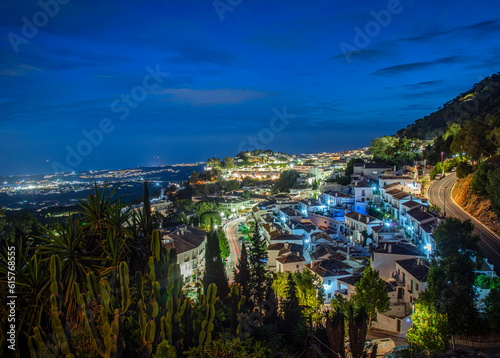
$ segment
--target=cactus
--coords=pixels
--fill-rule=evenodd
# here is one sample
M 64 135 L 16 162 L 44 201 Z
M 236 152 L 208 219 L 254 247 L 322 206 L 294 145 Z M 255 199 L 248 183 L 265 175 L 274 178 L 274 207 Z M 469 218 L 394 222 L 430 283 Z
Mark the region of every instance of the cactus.
M 98 295 L 96 287 L 95 276 L 91 273 L 87 273 L 87 294 L 81 293 L 77 284 L 75 282 L 75 293 L 77 301 L 82 310 L 91 335 L 94 347 L 101 357 L 122 357 L 124 346 L 123 338 L 124 328 L 123 317 L 131 303 L 128 266 L 125 262 L 121 262 L 116 276 L 112 278 L 112 284 L 111 286 L 105 278 L 101 279 L 99 287 L 100 289 L 100 295 Z M 100 332 L 92 311 L 90 306 L 93 301 L 98 301 L 98 297 L 100 300 L 100 317 L 102 325 L 102 335 Z M 112 294 L 112 288 L 116 289 L 118 286 L 120 290 L 120 299 L 116 295 Z
M 242 294 L 241 286 L 239 284 L 235 284 L 231 286 L 230 291 L 231 313 L 231 331 L 234 336 L 238 337 L 240 332 L 239 314 L 242 306 L 247 298 Z
M 144 294 L 142 272 L 136 272 L 136 289 L 137 301 L 139 310 L 138 319 L 141 335 L 142 357 L 150 357 L 153 350 L 153 344 L 157 336 L 157 329 L 156 318 L 159 314 L 159 306 L 158 302 L 160 290 L 159 283 L 155 279 L 153 256 L 151 257 L 149 262 L 151 267 L 150 276 L 152 289 L 149 296 L 149 302 L 146 302 L 146 298 Z
M 199 341 L 198 350 L 201 351 L 203 347 L 211 343 L 212 337 L 212 333 L 214 329 L 215 307 L 217 288 L 218 287 L 213 283 L 209 285 L 206 295 L 202 296 L 202 304 L 206 309 L 206 314 L 205 318 L 202 323 L 201 327 L 201 331 L 199 335 Z
M 53 254 L 50 261 L 51 284 L 50 285 L 51 294 L 50 298 L 51 310 L 52 342 L 46 342 L 42 336 L 39 327 L 34 327 L 34 336 L 30 337 L 28 342 L 32 358 L 45 357 L 65 357 L 67 358 L 74 357 L 74 349 L 71 342 L 65 318 L 66 316 L 66 308 L 63 303 L 62 296 L 63 290 L 61 280 L 61 262 L 59 256 Z
M 139 310 L 138 319 L 142 341 L 142 357 L 150 357 L 154 351 L 155 345 L 159 342 L 157 347 L 161 346 L 162 352 L 166 352 L 175 357 L 176 353 L 175 345 L 183 345 L 184 337 L 191 338 L 185 334 L 193 330 L 188 328 L 182 337 L 180 326 L 187 320 L 184 314 L 187 307 L 190 314 L 190 301 L 182 295 L 182 277 L 176 259 L 175 249 L 166 253 L 160 249 L 159 231 L 154 231 L 151 244 L 152 255 L 148 261 L 151 292 L 144 292 L 143 277 L 141 272 L 136 272 L 136 291 Z

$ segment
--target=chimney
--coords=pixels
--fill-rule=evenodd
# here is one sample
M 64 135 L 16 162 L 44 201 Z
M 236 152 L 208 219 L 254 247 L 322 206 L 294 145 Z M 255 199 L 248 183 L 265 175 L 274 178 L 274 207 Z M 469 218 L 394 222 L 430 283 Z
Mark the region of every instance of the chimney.
M 362 214 L 358 213 L 358 221 L 361 221 L 361 215 Z
M 367 225 L 369 222 L 369 218 L 370 217 L 366 216 L 366 221 Z
M 290 248 L 290 245 L 287 241 L 284 245 L 285 248 L 288 249 Z
M 389 244 L 388 247 L 388 253 L 392 253 L 392 244 Z
M 184 228 L 181 228 L 180 231 L 180 235 L 184 235 Z

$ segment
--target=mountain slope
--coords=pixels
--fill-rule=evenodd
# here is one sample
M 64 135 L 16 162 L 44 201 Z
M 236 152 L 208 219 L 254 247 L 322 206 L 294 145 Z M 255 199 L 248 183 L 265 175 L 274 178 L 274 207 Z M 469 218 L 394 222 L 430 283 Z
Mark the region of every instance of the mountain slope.
M 500 72 L 490 76 L 475 84 L 469 91 L 462 93 L 452 100 L 446 103 L 437 111 L 416 121 L 405 128 L 398 131 L 396 135 L 401 138 L 403 137 L 430 140 L 435 138 L 444 134 L 449 126 L 453 123 L 461 124 L 470 119 L 483 119 L 489 114 L 497 113 L 500 109 Z

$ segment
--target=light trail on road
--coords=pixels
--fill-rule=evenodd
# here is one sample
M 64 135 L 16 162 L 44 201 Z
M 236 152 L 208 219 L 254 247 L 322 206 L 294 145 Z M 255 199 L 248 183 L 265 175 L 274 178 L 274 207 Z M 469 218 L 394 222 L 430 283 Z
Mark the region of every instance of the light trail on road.
M 243 218 L 239 218 L 235 220 L 231 221 L 225 225 L 224 229 L 226 233 L 226 237 L 227 237 L 230 243 L 232 249 L 230 253 L 229 265 L 230 269 L 232 266 L 232 274 L 229 280 L 230 285 L 234 278 L 234 268 L 236 268 L 241 256 L 241 252 L 239 246 L 235 229 L 240 221 L 245 220 L 244 216 Z
M 440 207 L 446 215 L 457 218 L 461 220 L 471 220 L 475 228 L 474 233 L 481 237 L 479 245 L 490 263 L 494 265 L 494 268 L 497 273 L 500 273 L 500 238 L 487 227 L 455 203 L 451 196 L 451 190 L 457 179 L 455 173 L 451 173 L 440 180 L 435 181 L 430 187 L 428 193 L 428 197 L 431 203 Z

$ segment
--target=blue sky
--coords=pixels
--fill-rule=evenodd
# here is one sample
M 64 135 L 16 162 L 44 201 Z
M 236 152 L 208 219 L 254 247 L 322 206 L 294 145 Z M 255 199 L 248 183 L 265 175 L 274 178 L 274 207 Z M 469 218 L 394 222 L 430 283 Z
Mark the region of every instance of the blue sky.
M 234 155 L 242 149 L 268 148 L 292 153 L 334 151 L 367 146 L 374 137 L 391 134 L 433 111 L 483 78 L 500 70 L 500 3 L 496 1 L 337 1 L 267 1 L 253 0 L 133 1 L 19 0 L 0 3 L 0 82 L 0 174 L 48 173 L 61 170 L 108 169 L 202 161 L 212 156 Z M 93 133 L 90 141 L 84 133 Z

